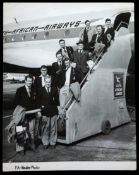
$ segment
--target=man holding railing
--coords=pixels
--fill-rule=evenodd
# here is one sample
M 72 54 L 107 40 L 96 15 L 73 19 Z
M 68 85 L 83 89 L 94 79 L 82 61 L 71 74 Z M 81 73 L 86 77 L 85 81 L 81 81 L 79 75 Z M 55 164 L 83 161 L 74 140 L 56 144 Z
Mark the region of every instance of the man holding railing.
M 96 28 L 97 33 L 92 36 L 92 41 L 91 39 L 90 46 L 92 47 L 92 51 L 94 51 L 95 47 L 96 44 L 99 43 L 104 46 L 105 49 L 103 50 L 105 51 L 107 47 L 107 39 L 105 33 L 104 35 L 104 30 L 102 26 L 103 25 L 97 25 Z
M 61 87 L 59 96 L 60 106 L 62 110 L 63 110 L 68 101 L 69 100 L 73 97 L 78 101 L 80 101 L 80 87 L 79 83 L 80 79 L 78 70 L 77 69 L 72 67 L 73 62 L 72 64 L 68 58 L 64 60 L 65 65 L 65 69 L 61 77 L 61 85 L 62 89 Z
M 103 31 L 104 35 L 110 34 L 111 36 L 111 40 L 114 40 L 115 34 L 115 32 L 112 26 L 111 25 L 111 19 L 109 18 L 108 17 L 105 21 L 105 26 Z
M 89 55 L 88 51 L 85 51 L 84 48 L 84 42 L 80 41 L 77 43 L 77 45 L 78 47 L 76 51 L 74 51 L 73 56 L 73 61 L 71 65 L 78 70 L 78 74 L 80 78 L 79 79 L 80 84 L 81 82 L 89 70 L 89 68 L 87 62 L 88 61 L 92 58 L 89 57 Z

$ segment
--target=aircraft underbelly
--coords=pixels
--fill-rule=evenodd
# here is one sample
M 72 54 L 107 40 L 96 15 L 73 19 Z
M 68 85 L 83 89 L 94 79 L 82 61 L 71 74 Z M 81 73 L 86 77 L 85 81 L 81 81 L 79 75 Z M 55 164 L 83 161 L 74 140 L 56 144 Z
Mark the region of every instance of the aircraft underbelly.
M 4 44 L 4 49 L 3 56 L 4 54 L 4 59 L 3 61 L 10 64 L 13 64 L 26 67 L 37 68 L 44 64 L 46 65 L 50 65 L 57 60 L 55 55 L 59 48 L 59 44 L 58 43 L 59 39 L 54 39 L 52 40 L 34 41 L 23 42 L 19 42 L 11 43 Z M 78 38 L 67 38 L 66 40 L 66 44 L 72 46 L 76 45 L 75 44 L 78 40 Z

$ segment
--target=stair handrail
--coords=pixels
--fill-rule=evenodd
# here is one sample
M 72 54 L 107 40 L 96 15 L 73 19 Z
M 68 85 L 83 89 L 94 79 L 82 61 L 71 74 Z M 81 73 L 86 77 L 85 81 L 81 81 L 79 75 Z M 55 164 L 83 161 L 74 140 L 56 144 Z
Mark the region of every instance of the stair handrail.
M 104 50 L 104 48 L 103 48 L 97 59 L 96 58 L 95 62 L 93 66 L 88 72 L 80 84 L 80 87 L 82 85 L 85 80 L 86 80 L 88 76 L 95 66 L 99 59 L 102 55 Z M 70 102 L 71 102 L 73 95 L 68 101 L 66 104 L 63 109 L 64 113 L 66 112 L 66 109 Z M 66 117 L 65 119 L 67 119 Z M 94 53 L 94 52 L 93 51 L 93 53 Z

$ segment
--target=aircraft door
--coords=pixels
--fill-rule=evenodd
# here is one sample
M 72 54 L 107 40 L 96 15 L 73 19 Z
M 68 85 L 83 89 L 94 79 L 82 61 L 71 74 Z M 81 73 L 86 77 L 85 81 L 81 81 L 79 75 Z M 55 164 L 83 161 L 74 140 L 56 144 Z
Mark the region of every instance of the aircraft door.
M 125 12 L 127 13 L 121 13 L 118 15 L 117 16 L 115 19 L 113 27 L 115 31 L 117 31 L 122 27 L 128 28 L 129 23 L 131 15 L 131 13 L 129 12 Z

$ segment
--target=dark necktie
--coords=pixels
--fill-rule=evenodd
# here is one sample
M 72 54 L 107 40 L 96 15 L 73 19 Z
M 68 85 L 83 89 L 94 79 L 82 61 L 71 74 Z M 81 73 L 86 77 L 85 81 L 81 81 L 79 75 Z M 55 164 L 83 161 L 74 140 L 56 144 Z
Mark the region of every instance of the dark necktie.
M 31 88 L 28 87 L 27 89 L 29 97 L 31 96 Z
M 80 48 L 79 52 L 80 56 L 82 54 L 82 50 Z
M 50 93 L 50 88 L 47 88 L 47 91 L 49 95 Z
M 83 41 L 86 43 L 88 43 L 88 33 L 87 35 L 88 30 L 85 28 L 83 37 Z
M 96 40 L 97 43 L 98 41 L 98 39 L 99 35 L 97 35 Z
M 67 52 L 66 48 L 65 47 L 63 48 L 65 53 Z

